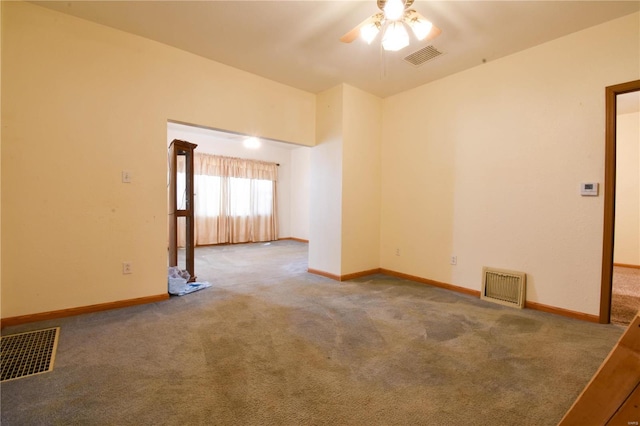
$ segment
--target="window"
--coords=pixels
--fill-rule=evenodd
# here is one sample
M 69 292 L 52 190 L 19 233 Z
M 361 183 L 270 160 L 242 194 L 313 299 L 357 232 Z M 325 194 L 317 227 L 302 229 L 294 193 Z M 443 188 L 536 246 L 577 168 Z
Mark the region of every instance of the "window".
M 196 154 L 194 158 L 195 226 L 195 245 L 264 241 L 277 240 L 277 214 L 276 201 L 277 165 L 273 163 L 201 154 Z M 185 191 L 184 174 L 178 173 L 178 191 Z M 184 242 L 183 231 L 179 233 L 179 242 Z

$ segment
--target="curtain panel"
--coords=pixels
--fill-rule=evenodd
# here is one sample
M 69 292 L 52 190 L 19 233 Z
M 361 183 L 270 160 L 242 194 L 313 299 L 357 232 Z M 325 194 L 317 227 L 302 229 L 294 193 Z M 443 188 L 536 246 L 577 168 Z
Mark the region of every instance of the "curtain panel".
M 277 164 L 260 161 L 196 153 L 194 157 L 195 227 L 195 245 L 271 241 L 277 239 Z M 184 226 L 179 226 L 178 243 L 184 247 Z M 184 173 L 178 164 L 178 175 L 182 174 L 182 179 L 178 178 L 179 188 L 184 188 Z

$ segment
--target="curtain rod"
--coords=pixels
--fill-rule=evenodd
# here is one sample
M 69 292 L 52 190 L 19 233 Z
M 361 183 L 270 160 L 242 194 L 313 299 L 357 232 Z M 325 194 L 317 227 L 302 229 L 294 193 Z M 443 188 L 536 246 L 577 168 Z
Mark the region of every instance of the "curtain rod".
M 276 166 L 280 167 L 280 163 L 273 163 L 268 161 L 262 160 L 256 160 L 239 157 L 230 157 L 222 155 L 217 154 L 203 153 L 198 152 L 197 154 L 207 155 L 219 157 L 234 159 L 246 160 L 255 161 L 266 163 L 276 164 Z

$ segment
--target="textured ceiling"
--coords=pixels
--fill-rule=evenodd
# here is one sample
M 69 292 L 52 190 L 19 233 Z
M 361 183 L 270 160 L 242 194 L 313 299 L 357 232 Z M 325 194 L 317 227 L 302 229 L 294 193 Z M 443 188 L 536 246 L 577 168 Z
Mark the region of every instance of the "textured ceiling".
M 338 38 L 378 10 L 374 0 L 362 1 L 46 1 L 33 3 L 158 41 L 237 68 L 313 93 L 323 91 L 343 82 L 384 98 L 429 82 L 562 36 L 640 10 L 640 1 L 416 1 L 413 7 L 443 30 L 441 36 L 426 44 L 413 40 L 410 46 L 397 53 L 381 51 L 378 38 L 371 46 L 358 39 L 350 44 L 340 43 Z M 417 67 L 409 64 L 402 58 L 428 45 L 432 45 L 444 54 Z

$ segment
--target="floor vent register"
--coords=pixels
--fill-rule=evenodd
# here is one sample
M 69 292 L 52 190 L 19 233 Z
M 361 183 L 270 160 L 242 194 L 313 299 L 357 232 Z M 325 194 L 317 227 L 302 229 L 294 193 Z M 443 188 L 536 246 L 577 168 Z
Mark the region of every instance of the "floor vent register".
M 59 327 L 46 329 L 4 336 L 1 336 L 0 340 L 1 382 L 4 382 L 48 372 L 52 370 L 56 352 L 59 334 Z

